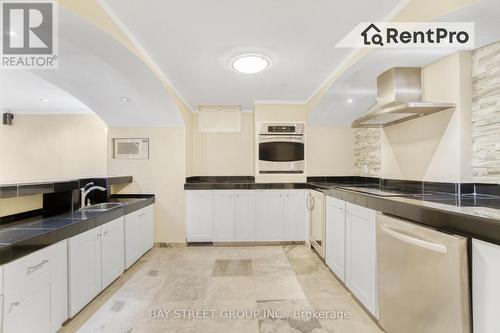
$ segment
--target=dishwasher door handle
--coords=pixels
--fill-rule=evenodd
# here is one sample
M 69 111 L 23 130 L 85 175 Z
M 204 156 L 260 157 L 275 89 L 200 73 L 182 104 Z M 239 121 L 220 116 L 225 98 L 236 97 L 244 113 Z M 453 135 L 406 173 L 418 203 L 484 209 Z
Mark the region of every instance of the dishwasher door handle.
M 447 253 L 447 247 L 441 244 L 431 242 L 410 236 L 396 231 L 384 224 L 381 224 L 380 226 L 383 232 L 403 242 L 420 247 L 426 249 L 436 252 L 443 253 Z

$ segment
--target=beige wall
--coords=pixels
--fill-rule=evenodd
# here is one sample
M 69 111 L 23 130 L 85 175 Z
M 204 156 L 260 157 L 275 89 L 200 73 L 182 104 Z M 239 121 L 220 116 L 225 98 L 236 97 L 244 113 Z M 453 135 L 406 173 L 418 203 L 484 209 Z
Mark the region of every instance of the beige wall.
M 185 223 L 184 216 L 185 212 L 184 185 L 186 168 L 185 129 L 176 127 L 132 128 L 125 127 L 123 128 L 109 128 L 108 143 L 108 175 L 133 175 L 133 183 L 119 190 L 119 193 L 151 193 L 156 195 L 155 212 L 155 242 L 185 242 Z M 146 137 L 150 139 L 150 159 L 144 160 L 118 160 L 112 159 L 111 148 L 113 137 Z
M 191 144 L 192 165 L 191 174 L 198 176 L 250 176 L 254 175 L 254 114 L 245 112 L 241 114 L 241 131 L 233 133 L 203 133 L 198 131 L 198 114 L 193 115 L 193 126 Z
M 31 181 L 74 178 L 89 176 L 104 175 L 106 171 L 106 126 L 96 115 L 15 115 L 13 126 L 0 126 L 0 155 L 2 159 L 0 166 L 0 183 Z
M 456 110 L 444 111 L 424 117 L 384 128 L 382 135 L 382 161 L 381 176 L 385 178 L 453 182 L 466 182 L 471 181 L 472 172 L 471 157 L 472 138 L 471 133 L 471 56 L 470 52 L 458 52 L 433 62 L 423 68 L 423 76 L 424 100 L 456 103 Z
M 106 143 L 107 131 L 104 123 L 96 115 L 15 115 L 13 126 L 0 126 L 0 184 L 48 180 L 69 179 L 90 176 L 106 175 Z M 0 217 L 28 210 L 42 208 L 42 195 L 28 197 L 5 199 L 0 200 Z
M 353 142 L 354 144 L 353 130 L 347 125 L 331 125 L 311 124 L 307 126 L 306 146 L 307 164 L 307 176 L 339 176 L 352 175 L 354 166 Z

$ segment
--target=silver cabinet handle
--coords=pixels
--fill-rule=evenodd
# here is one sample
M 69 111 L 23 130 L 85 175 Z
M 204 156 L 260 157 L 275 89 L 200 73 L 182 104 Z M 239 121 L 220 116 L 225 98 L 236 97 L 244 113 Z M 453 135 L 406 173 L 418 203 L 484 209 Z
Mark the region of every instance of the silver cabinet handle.
M 42 260 L 39 264 L 33 266 L 29 266 L 27 269 L 27 271 L 26 275 L 28 275 L 42 268 L 43 266 L 44 265 L 50 261 L 46 259 Z
M 428 241 L 414 237 L 398 232 L 394 230 L 387 225 L 381 224 L 381 229 L 387 234 L 403 242 L 416 246 L 436 252 L 443 253 L 447 253 L 447 249 L 444 245 Z
M 108 231 L 104 231 L 104 236 L 108 234 L 110 232 Z
M 313 210 L 315 206 L 315 200 L 314 196 L 311 195 L 311 210 Z
M 14 302 L 13 301 L 10 305 L 8 312 L 9 313 L 13 310 L 14 306 L 19 306 L 20 304 L 20 302 L 18 301 Z

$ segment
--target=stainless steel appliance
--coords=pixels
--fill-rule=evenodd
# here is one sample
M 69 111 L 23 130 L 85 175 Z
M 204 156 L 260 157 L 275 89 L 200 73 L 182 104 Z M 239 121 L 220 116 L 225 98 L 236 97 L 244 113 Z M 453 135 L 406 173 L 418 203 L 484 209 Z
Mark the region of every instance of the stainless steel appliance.
M 379 213 L 377 217 L 378 292 L 379 296 L 379 323 L 389 333 L 447 333 L 463 333 L 470 332 L 469 294 L 467 250 L 467 239 L 463 237 L 438 231 Z
M 303 174 L 305 165 L 304 157 L 305 147 L 305 142 L 304 135 L 305 123 L 262 123 L 260 127 L 258 143 L 258 172 L 261 174 Z
M 417 67 L 396 67 L 390 69 L 378 76 L 377 81 L 377 103 L 373 106 L 364 114 L 354 120 L 351 127 L 383 127 L 448 109 L 456 107 L 454 103 L 448 103 L 432 101 L 422 101 L 422 95 L 421 68 Z
M 322 259 L 325 257 L 325 237 L 326 233 L 325 226 L 325 197 L 323 193 L 319 191 L 313 190 L 309 190 L 306 200 L 306 205 L 309 212 L 309 241 L 311 245 Z

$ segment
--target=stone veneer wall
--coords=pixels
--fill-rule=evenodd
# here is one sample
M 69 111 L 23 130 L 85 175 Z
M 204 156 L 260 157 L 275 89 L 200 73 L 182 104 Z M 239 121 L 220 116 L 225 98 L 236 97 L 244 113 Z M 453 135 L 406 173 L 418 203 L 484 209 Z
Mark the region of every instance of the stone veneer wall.
M 381 157 L 382 131 L 378 128 L 359 128 L 354 130 L 354 167 L 355 175 L 360 176 L 368 176 L 379 177 L 381 169 Z
M 500 183 L 500 41 L 478 49 L 473 52 L 472 59 L 473 62 L 472 67 L 473 83 L 472 92 L 472 125 L 473 147 L 473 176 L 475 182 Z

